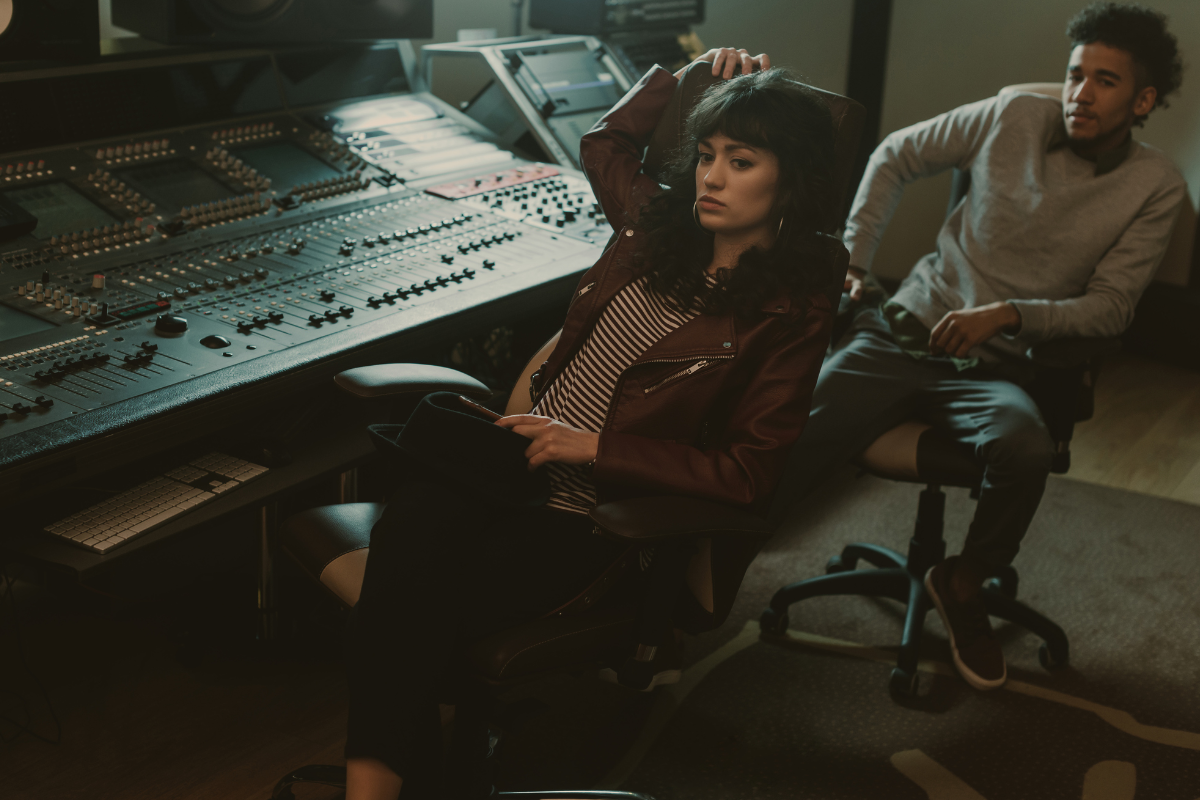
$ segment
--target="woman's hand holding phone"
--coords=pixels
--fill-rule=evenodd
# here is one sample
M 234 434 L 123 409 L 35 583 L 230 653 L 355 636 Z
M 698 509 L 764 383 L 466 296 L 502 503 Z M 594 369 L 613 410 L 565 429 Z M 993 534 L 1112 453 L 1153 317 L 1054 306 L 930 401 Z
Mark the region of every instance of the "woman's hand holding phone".
M 547 462 L 582 465 L 594 462 L 598 452 L 599 433 L 585 431 L 548 417 L 526 414 L 502 417 L 494 423 L 533 440 L 525 452 L 531 472 Z

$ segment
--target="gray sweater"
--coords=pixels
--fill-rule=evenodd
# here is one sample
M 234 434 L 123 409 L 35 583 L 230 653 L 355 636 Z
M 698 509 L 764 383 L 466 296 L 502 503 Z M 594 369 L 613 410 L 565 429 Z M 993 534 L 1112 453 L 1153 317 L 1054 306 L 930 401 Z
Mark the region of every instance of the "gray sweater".
M 869 270 L 882 235 L 908 182 L 954 167 L 971 172 L 971 190 L 942 226 L 935 251 L 919 260 L 893 298 L 931 329 L 950 310 L 981 306 L 1001 299 L 1012 302 L 1023 322 L 1019 334 L 998 336 L 970 353 L 986 360 L 1023 355 L 1031 343 L 1060 337 L 1120 335 L 1132 321 L 1135 306 L 1163 256 L 1187 187 L 1177 168 L 1159 149 L 1136 142 L 1095 162 L 1078 157 L 1068 146 L 1059 100 L 1034 94 L 1006 93 L 946 113 L 890 134 L 873 153 L 855 198 L 844 236 L 852 265 Z

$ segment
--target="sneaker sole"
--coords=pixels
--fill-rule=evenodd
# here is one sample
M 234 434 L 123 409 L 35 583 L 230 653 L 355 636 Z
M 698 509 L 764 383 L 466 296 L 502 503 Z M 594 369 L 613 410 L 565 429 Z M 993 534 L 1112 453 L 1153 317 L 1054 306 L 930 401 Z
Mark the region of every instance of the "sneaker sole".
M 967 667 L 960 657 L 953 631 L 939 597 L 933 586 L 931 578 L 933 567 L 927 571 L 924 582 L 927 594 L 933 602 L 949 638 L 953 663 L 961 676 L 971 686 L 982 691 L 987 691 L 999 688 L 1006 682 L 1007 676 L 1006 664 L 1004 673 L 999 679 L 989 680 L 983 678 Z
M 682 669 L 670 669 L 655 673 L 648 687 L 641 690 L 634 690 L 644 693 L 648 693 L 658 686 L 679 683 L 682 675 Z M 622 686 L 619 681 L 616 670 L 611 668 L 602 668 L 597 673 L 597 677 L 602 681 Z

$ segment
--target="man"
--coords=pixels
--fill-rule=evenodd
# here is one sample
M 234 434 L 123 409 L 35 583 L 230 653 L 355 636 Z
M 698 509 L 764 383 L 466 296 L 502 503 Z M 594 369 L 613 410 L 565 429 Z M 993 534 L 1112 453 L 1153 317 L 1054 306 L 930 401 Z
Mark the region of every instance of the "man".
M 971 172 L 971 190 L 942 226 L 935 251 L 921 259 L 886 304 L 860 310 L 850 331 L 821 370 L 809 425 L 796 448 L 779 497 L 791 501 L 809 492 L 836 462 L 847 460 L 900 421 L 916 416 L 972 445 L 985 467 L 977 508 L 963 551 L 931 569 L 925 583 L 948 631 L 956 668 L 971 685 L 984 690 L 1004 684 L 1005 660 L 992 633 L 980 592 L 983 581 L 1013 559 L 1042 496 L 1054 448 L 1037 406 L 1019 384 L 1030 371 L 1026 351 L 1035 343 L 1060 337 L 1116 337 L 1130 324 L 1136 304 L 1162 258 L 1186 187 L 1176 167 L 1159 150 L 1132 140 L 1130 131 L 1179 87 L 1182 66 L 1164 16 L 1137 6 L 1094 2 L 1070 21 L 1066 32 L 1072 43 L 1061 100 L 1015 91 L 965 106 L 889 135 L 872 155 L 854 201 L 844 238 L 851 255 L 845 289 L 857 300 L 882 235 L 907 183 L 954 167 Z

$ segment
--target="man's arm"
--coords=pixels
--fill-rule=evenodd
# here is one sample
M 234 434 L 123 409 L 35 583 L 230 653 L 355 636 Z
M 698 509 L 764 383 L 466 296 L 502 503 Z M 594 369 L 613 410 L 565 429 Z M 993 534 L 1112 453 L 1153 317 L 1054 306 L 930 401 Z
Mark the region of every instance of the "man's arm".
M 1017 299 L 948 312 L 931 331 L 930 349 L 933 354 L 943 353 L 962 358 L 973 348 L 1000 334 L 1015 336 L 1030 343 L 1066 337 L 1115 337 L 1124 332 L 1132 322 L 1136 304 L 1164 255 L 1186 188 L 1181 178 L 1177 178 L 1148 201 L 1138 216 L 1101 260 L 1081 296 L 1059 300 Z
M 843 238 L 850 252 L 851 271 L 860 280 L 869 270 L 883 233 L 901 198 L 905 185 L 919 178 L 934 175 L 952 167 L 969 168 L 1005 102 L 995 97 L 961 107 L 891 134 L 877 147 L 870 159 L 854 200 Z

